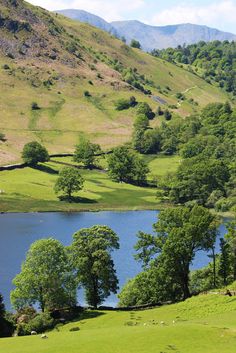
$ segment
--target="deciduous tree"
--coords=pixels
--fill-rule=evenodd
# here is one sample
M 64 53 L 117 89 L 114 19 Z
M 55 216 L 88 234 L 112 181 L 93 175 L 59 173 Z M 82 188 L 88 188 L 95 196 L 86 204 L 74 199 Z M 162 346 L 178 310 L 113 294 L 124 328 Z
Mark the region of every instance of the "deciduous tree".
M 21 272 L 14 278 L 13 283 L 15 285 L 15 289 L 11 292 L 11 301 L 13 306 L 17 309 L 38 303 L 42 311 L 49 309 L 60 308 L 69 305 L 74 305 L 76 302 L 76 283 L 69 260 L 66 249 L 64 247 L 59 241 L 50 238 L 48 239 L 42 239 L 37 241 L 32 244 L 26 256 L 26 259 L 21 268 Z
M 119 248 L 119 240 L 115 232 L 107 226 L 101 226 L 97 225 L 90 228 L 85 228 L 80 230 L 73 235 L 73 242 L 71 246 L 71 253 L 74 266 L 77 271 L 78 280 L 85 289 L 85 295 L 87 303 L 95 308 L 104 301 L 104 299 L 112 293 L 116 293 L 118 289 L 118 281 L 113 261 L 111 255 L 112 250 Z
M 55 184 L 54 188 L 56 193 L 58 193 L 61 191 L 65 193 L 67 197 L 68 197 L 70 201 L 72 197 L 72 193 L 80 191 L 83 187 L 84 180 L 77 169 L 72 167 L 65 167 L 60 171 L 59 176 Z
M 22 158 L 25 163 L 31 166 L 35 166 L 40 162 L 45 162 L 49 160 L 49 156 L 47 151 L 46 148 L 39 143 L 35 141 L 31 142 L 30 142 L 25 145 L 22 152 Z
M 162 270 L 168 275 L 171 281 L 181 287 L 184 299 L 188 298 L 191 294 L 189 288 L 189 279 L 190 265 L 194 258 L 197 251 L 211 249 L 216 237 L 216 223 L 215 218 L 207 209 L 196 205 L 192 208 L 188 207 L 183 207 L 168 209 L 160 212 L 158 222 L 154 224 L 154 235 L 141 232 L 138 235 L 138 241 L 136 245 L 137 254 L 136 258 L 142 261 L 144 266 L 150 265 L 154 259 L 158 267 L 161 266 Z

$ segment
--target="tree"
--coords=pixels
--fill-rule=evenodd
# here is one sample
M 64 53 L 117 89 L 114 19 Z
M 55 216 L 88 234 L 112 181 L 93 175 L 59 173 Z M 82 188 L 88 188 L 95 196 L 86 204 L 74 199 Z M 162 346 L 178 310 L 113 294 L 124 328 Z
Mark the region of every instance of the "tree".
M 149 121 L 146 115 L 142 114 L 141 114 L 137 116 L 134 123 L 134 128 L 133 132 L 132 139 L 133 148 L 137 151 L 141 153 L 143 153 L 144 147 L 144 135 L 146 131 L 149 127 Z
M 225 238 L 230 248 L 230 260 L 232 264 L 233 272 L 233 279 L 235 282 L 236 278 L 236 220 L 234 219 L 226 225 L 227 231 L 227 235 L 226 233 Z
M 230 274 L 230 257 L 229 246 L 225 239 L 224 238 L 220 238 L 220 259 L 219 270 L 219 274 L 223 280 L 224 285 L 227 285 L 228 283 L 228 278 Z
M 1 293 L 0 294 L 0 318 L 4 317 L 5 311 L 5 306 L 3 301 L 3 297 Z
M 150 120 L 154 118 L 155 117 L 155 113 L 152 110 L 148 103 L 144 102 L 138 104 L 138 108 L 137 111 L 138 115 L 144 115 Z
M 31 142 L 30 142 L 25 145 L 22 152 L 22 158 L 24 162 L 28 165 L 33 166 L 38 166 L 36 165 L 40 162 L 46 162 L 49 160 L 49 156 L 48 152 L 44 146 L 35 141 Z
M 114 149 L 112 154 L 108 158 L 108 164 L 109 174 L 112 179 L 119 182 L 135 183 L 141 185 L 146 183 L 146 177 L 149 170 L 144 160 L 138 155 L 133 152 L 126 146 L 122 146 Z
M 162 271 L 161 266 L 151 266 L 149 269 L 140 273 L 135 277 L 127 282 L 122 289 L 118 296 L 119 300 L 118 306 L 133 306 L 149 304 L 156 304 L 162 302 L 171 301 L 173 302 L 181 299 L 181 291 L 179 287 L 172 283 L 167 273 Z
M 4 142 L 5 140 L 5 134 L 1 132 L 0 133 L 0 141 Z
M 141 49 L 141 45 L 140 42 L 134 39 L 132 39 L 130 45 L 133 49 L 134 48 Z
M 72 193 L 80 191 L 83 187 L 84 180 L 77 169 L 72 167 L 65 167 L 59 172 L 59 176 L 55 184 L 54 189 L 57 194 L 61 191 L 65 193 L 67 197 L 68 197 L 70 201 L 72 197 Z
M 31 107 L 32 110 L 40 110 L 40 108 L 37 102 L 32 102 Z
M 167 108 L 164 112 L 165 121 L 166 119 L 168 121 L 172 119 L 172 114 L 171 113 Z
M 99 145 L 97 144 L 92 143 L 88 140 L 83 138 L 84 139 L 81 139 L 79 144 L 75 146 L 77 147 L 76 148 L 74 156 L 74 161 L 81 163 L 81 162 L 87 167 L 91 168 L 94 164 L 96 157 L 97 154 L 101 153 L 101 149 Z
M 3 301 L 3 297 L 0 292 L 0 338 L 3 337 L 8 337 L 12 336 L 14 330 L 14 326 L 12 322 L 8 321 L 6 317 L 5 306 Z
M 197 251 L 211 249 L 216 237 L 216 225 L 215 217 L 206 209 L 201 206 L 196 205 L 192 208 L 188 207 L 183 207 L 168 209 L 160 212 L 158 222 L 153 225 L 155 235 L 139 232 L 138 237 L 138 241 L 135 247 L 138 252 L 136 259 L 141 260 L 145 268 L 154 261 L 157 267 L 160 267 L 173 284 L 180 286 L 184 300 L 190 296 L 189 281 L 190 265 L 194 258 Z
M 179 203 L 184 203 L 188 201 L 195 200 L 200 204 L 205 205 L 209 197 L 214 190 L 220 190 L 225 196 L 225 184 L 229 179 L 230 175 L 228 166 L 225 162 L 221 160 L 207 159 L 198 159 L 195 157 L 186 160 L 179 166 L 175 180 L 171 186 L 170 196 L 174 202 Z
M 107 226 L 101 226 L 97 225 L 90 228 L 85 228 L 80 230 L 73 235 L 73 241 L 71 247 L 71 254 L 74 266 L 77 271 L 78 281 L 82 284 L 85 289 L 85 295 L 87 303 L 95 308 L 104 301 L 104 299 L 112 293 L 116 293 L 118 289 L 118 281 L 113 261 L 111 257 L 111 252 L 115 249 L 119 249 L 119 240 L 115 232 Z
M 63 245 L 57 240 L 50 238 L 48 239 L 42 239 L 35 242 L 31 246 L 26 256 L 26 259 L 21 268 L 21 272 L 14 278 L 13 283 L 16 287 L 11 293 L 11 301 L 14 308 L 18 309 L 35 304 L 39 304 L 42 311 L 69 306 L 75 305 L 76 301 L 76 283 L 67 252 Z

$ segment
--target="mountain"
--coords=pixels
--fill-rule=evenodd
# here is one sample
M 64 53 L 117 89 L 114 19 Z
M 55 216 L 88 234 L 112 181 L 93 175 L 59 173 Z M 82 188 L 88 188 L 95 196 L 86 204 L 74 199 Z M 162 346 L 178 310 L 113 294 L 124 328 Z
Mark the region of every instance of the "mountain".
M 179 45 L 188 44 L 193 44 L 202 41 L 207 42 L 217 40 L 222 41 L 226 40 L 231 41 L 236 40 L 236 35 L 205 26 L 192 24 L 182 24 L 163 26 L 151 26 L 135 20 L 127 21 L 116 21 L 109 23 L 102 19 L 102 18 L 82 10 L 68 9 L 70 10 L 62 10 L 57 12 L 74 20 L 77 20 L 81 22 L 87 23 L 110 33 L 120 38 L 125 37 L 128 44 L 133 39 L 138 40 L 141 44 L 143 50 L 148 51 L 155 49 L 164 49 L 170 47 L 174 48 Z
M 115 109 L 116 100 L 135 96 L 138 102 L 147 102 L 155 112 L 160 104 L 178 114 L 185 116 L 198 111 L 208 103 L 216 101 L 223 102 L 229 99 L 225 92 L 184 69 L 162 59 L 150 55 L 140 50 L 132 48 L 104 31 L 91 26 L 29 4 L 22 0 L 0 0 L 0 104 L 1 109 L 0 132 L 5 135 L 5 139 L 0 140 L 0 166 L 20 160 L 21 152 L 25 143 L 36 140 L 44 144 L 51 153 L 72 152 L 81 135 L 85 135 L 105 149 L 130 141 L 134 120 L 136 116 L 136 109 L 121 111 Z M 152 126 L 157 126 L 162 122 L 162 118 L 155 117 L 151 122 Z M 185 101 L 178 101 L 179 92 L 184 92 Z
M 211 41 L 218 40 L 222 41 L 227 40 L 229 41 L 236 40 L 236 35 L 230 33 L 222 32 L 222 31 L 205 26 L 190 24 L 182 24 L 166 26 L 160 27 L 150 26 L 138 21 L 120 21 L 116 22 L 112 22 L 113 27 L 115 27 L 120 36 L 124 36 L 128 43 L 134 38 L 140 42 L 144 50 L 149 51 L 156 48 L 159 49 L 171 47 L 174 48 L 179 45 L 196 43 L 200 41 L 204 41 L 207 42 Z
M 119 36 L 115 28 L 109 23 L 100 17 L 92 14 L 83 10 L 67 9 L 63 10 L 59 10 L 55 12 L 58 13 L 70 18 L 81 22 L 90 24 L 91 25 L 107 32 L 115 36 Z

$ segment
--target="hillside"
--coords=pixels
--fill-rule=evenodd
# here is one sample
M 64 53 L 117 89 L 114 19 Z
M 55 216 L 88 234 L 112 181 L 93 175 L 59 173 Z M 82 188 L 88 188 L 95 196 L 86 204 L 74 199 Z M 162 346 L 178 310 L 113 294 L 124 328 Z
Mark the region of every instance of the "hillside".
M 199 109 L 210 102 L 228 100 L 227 96 L 224 92 L 191 73 L 161 59 L 152 56 L 136 49 L 132 49 L 112 36 L 89 25 L 80 23 L 31 5 L 21 0 L 2 0 L 0 7 L 0 41 L 1 45 L 0 56 L 0 82 L 1 92 L 0 103 L 1 109 L 0 132 L 5 134 L 6 141 L 0 142 L 0 165 L 20 161 L 20 153 L 25 143 L 34 140 L 41 142 L 48 148 L 50 153 L 72 151 L 81 134 L 87 135 L 106 149 L 130 140 L 135 111 L 131 109 L 124 112 L 115 111 L 114 103 L 120 98 L 135 96 L 138 101 L 147 101 L 155 111 L 160 101 L 167 106 L 176 106 L 174 111 L 184 116 Z M 144 94 L 142 90 L 134 88 L 126 77 L 130 77 L 150 94 Z M 184 92 L 187 99 L 183 102 L 179 102 L 176 96 L 177 92 Z M 32 102 L 36 102 L 40 109 L 32 109 Z M 161 123 L 157 117 L 151 124 L 157 125 Z M 90 96 L 85 97 L 84 91 L 90 91 Z M 191 97 L 198 103 L 193 104 Z
M 203 78 L 208 82 L 213 82 L 220 87 L 236 96 L 236 43 L 227 41 L 223 42 L 217 41 L 212 41 L 214 42 L 206 43 L 200 42 L 196 44 L 175 48 L 177 49 L 157 50 L 153 51 L 152 54 L 179 65 L 189 65 L 188 67 L 199 76 Z
M 119 312 L 97 311 L 89 311 L 84 313 L 79 321 L 62 326 L 47 334 L 49 338 L 41 341 L 40 336 L 24 337 L 1 339 L 1 347 L 4 353 L 17 353 L 37 351 L 37 353 L 66 353 L 69 349 L 70 353 L 81 352 L 86 353 L 110 351 L 117 353 L 145 353 L 174 352 L 189 353 L 191 348 L 191 353 L 216 353 L 220 352 L 231 353 L 235 352 L 236 298 L 213 294 L 211 295 L 203 295 L 192 298 L 182 303 L 165 306 L 156 309 L 141 311 Z M 69 331 L 75 327 L 80 327 L 79 331 Z
M 56 13 L 61 14 L 73 20 L 76 20 L 81 22 L 90 24 L 91 25 L 109 33 L 113 35 L 118 36 L 118 32 L 116 30 L 111 24 L 100 17 L 83 10 L 67 9 L 63 10 L 59 10 L 55 11 Z

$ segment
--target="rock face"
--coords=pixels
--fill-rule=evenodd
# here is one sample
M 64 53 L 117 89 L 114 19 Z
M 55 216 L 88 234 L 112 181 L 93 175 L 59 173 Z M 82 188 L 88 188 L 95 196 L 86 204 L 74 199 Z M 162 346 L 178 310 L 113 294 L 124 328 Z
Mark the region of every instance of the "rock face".
M 210 42 L 208 41 L 218 40 L 222 41 L 227 40 L 231 41 L 236 39 L 236 35 L 205 26 L 190 24 L 181 24 L 165 26 L 150 26 L 138 21 L 117 21 L 109 23 L 100 17 L 94 15 L 82 10 L 77 10 L 70 9 L 58 11 L 57 12 L 72 19 L 87 23 L 110 33 L 118 37 L 125 37 L 128 44 L 133 39 L 138 40 L 141 44 L 143 50 L 148 51 L 155 49 L 161 49 L 169 47 L 176 47 L 179 45 L 196 43 L 200 41 Z
M 57 61 L 70 66 L 75 66 L 80 56 L 79 50 L 80 52 L 79 44 L 73 42 L 69 35 L 57 20 L 57 16 L 41 8 L 37 8 L 22 0 L 0 0 L 0 55 L 8 57 L 12 59 L 38 59 L 46 62 Z
M 83 10 L 65 9 L 67 10 L 60 10 L 55 12 L 58 13 L 70 18 L 74 20 L 77 20 L 84 23 L 87 23 L 93 26 L 112 34 L 113 35 L 118 36 L 117 30 L 109 23 L 100 17 L 92 14 Z

